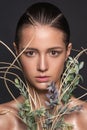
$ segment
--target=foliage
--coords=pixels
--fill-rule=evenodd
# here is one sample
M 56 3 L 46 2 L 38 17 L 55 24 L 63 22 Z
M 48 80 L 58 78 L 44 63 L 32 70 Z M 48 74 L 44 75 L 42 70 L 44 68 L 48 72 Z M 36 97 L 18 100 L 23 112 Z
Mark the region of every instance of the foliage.
M 28 130 L 72 130 L 73 126 L 70 124 L 65 123 L 64 119 L 65 115 L 70 114 L 76 111 L 80 111 L 83 106 L 81 105 L 77 105 L 70 108 L 69 107 L 69 103 L 70 103 L 73 90 L 78 86 L 80 79 L 82 79 L 81 75 L 79 74 L 80 68 L 81 70 L 85 62 L 79 62 L 78 59 L 83 53 L 87 54 L 87 47 L 86 49 L 82 48 L 82 50 L 75 58 L 69 57 L 69 58 L 66 64 L 66 68 L 61 78 L 61 83 L 60 88 L 61 89 L 57 90 L 54 82 L 51 83 L 48 87 L 48 94 L 46 94 L 46 96 L 48 99 L 46 102 L 46 108 L 42 107 L 39 109 L 32 110 L 31 100 L 31 96 L 29 92 L 26 87 L 27 86 L 26 84 L 28 83 L 24 83 L 20 77 L 20 76 L 10 70 L 11 69 L 15 69 L 23 73 L 21 65 L 18 59 L 20 59 L 19 58 L 30 44 L 33 39 L 33 36 L 25 48 L 25 49 L 22 50 L 20 54 L 16 56 L 15 54 L 4 42 L 0 41 L 0 45 L 3 45 L 11 54 L 14 58 L 15 59 L 11 62 L 13 63 L 1 62 L 0 60 L 0 75 L 1 73 L 0 79 L 3 79 L 6 87 L 8 91 L 16 102 L 17 103 L 19 104 L 19 117 L 17 114 L 17 117 L 21 118 L 21 119 L 27 126 Z M 17 99 L 16 99 L 12 93 L 9 88 L 9 86 L 7 83 L 7 81 L 14 85 L 19 89 L 20 93 L 25 99 L 26 100 L 22 103 L 20 105 Z M 16 77 L 15 81 L 12 80 L 8 78 L 8 74 L 12 76 L 12 77 L 15 76 Z M 38 129 L 38 125 L 41 123 L 42 128 L 40 129 Z M 5 113 L 9 112 L 7 111 L 3 112 L 3 110 L 1 114 Z M 34 104 L 34 99 L 32 101 Z M 17 61 L 17 65 L 15 64 Z M 87 94 L 87 93 L 85 94 L 86 96 Z M 37 104 L 36 104 L 37 106 L 39 105 Z M 84 96 L 83 94 L 82 96 Z M 5 76 L 2 76 L 3 75 Z
M 40 121 L 41 118 L 43 118 L 43 127 L 42 125 L 43 130 L 72 130 L 73 126 L 64 122 L 64 116 L 68 114 L 70 114 L 75 111 L 80 111 L 82 107 L 83 106 L 78 106 L 78 105 L 71 108 L 69 108 L 69 102 L 72 95 L 73 90 L 77 87 L 80 80 L 81 79 L 82 79 L 81 75 L 79 73 L 80 69 L 82 69 L 84 64 L 83 62 L 79 62 L 76 58 L 69 57 L 69 58 L 66 64 L 66 68 L 62 76 L 61 81 L 61 89 L 60 94 L 58 91 L 56 87 L 54 82 L 53 82 L 47 87 L 48 93 L 47 92 L 46 97 L 49 99 L 45 102 L 47 107 L 48 108 L 41 107 L 41 108 L 37 110 L 33 110 L 31 109 L 31 105 L 27 91 L 24 87 L 22 83 L 17 79 L 15 79 L 15 85 L 20 91 L 21 95 L 25 97 L 25 102 L 21 104 L 20 103 L 19 110 L 19 115 L 22 119 L 27 125 L 28 126 L 28 130 L 37 130 L 37 126 Z M 55 110 L 54 113 L 51 111 Z
M 62 96 L 63 94 L 62 99 L 62 101 L 65 103 L 67 103 L 72 95 L 73 90 L 78 86 L 80 78 L 81 79 L 82 79 L 81 74 L 80 76 L 79 71 L 83 68 L 84 62 L 80 62 L 80 64 L 78 60 L 74 58 L 74 59 L 71 57 L 69 57 L 69 58 L 66 65 L 66 69 L 64 73 L 63 74 L 62 83 L 63 81 L 62 89 L 61 93 L 63 93 Z

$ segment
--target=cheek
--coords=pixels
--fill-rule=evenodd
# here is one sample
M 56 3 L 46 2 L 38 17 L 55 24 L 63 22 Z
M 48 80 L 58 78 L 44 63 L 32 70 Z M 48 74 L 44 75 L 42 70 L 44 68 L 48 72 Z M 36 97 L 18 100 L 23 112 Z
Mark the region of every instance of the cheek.
M 62 74 L 63 73 L 65 60 L 58 60 L 57 62 L 53 63 L 53 69 L 54 77 L 60 79 L 60 78 Z
M 20 60 L 22 67 L 23 72 L 26 77 L 28 76 L 29 78 L 29 74 L 31 77 L 31 75 L 34 71 L 34 64 L 31 62 L 29 62 L 29 59 L 21 57 L 20 56 Z
M 61 75 L 63 71 L 64 67 L 64 64 L 58 64 L 56 67 L 55 72 L 58 74 L 56 75 Z

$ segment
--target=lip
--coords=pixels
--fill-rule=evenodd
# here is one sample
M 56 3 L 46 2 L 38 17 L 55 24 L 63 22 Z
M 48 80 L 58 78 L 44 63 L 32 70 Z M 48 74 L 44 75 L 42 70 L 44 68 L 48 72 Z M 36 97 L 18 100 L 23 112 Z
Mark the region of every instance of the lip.
M 34 78 L 36 79 L 36 81 L 41 83 L 46 82 L 50 81 L 49 80 L 49 77 L 51 76 L 38 76 Z

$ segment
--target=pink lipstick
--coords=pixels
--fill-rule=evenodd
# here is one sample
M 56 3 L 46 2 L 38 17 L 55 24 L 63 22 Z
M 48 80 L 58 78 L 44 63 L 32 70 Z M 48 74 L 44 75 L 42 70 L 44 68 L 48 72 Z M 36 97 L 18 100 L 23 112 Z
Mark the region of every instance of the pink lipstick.
M 36 79 L 36 81 L 41 83 L 42 82 L 48 82 L 49 80 L 49 76 L 37 76 Z

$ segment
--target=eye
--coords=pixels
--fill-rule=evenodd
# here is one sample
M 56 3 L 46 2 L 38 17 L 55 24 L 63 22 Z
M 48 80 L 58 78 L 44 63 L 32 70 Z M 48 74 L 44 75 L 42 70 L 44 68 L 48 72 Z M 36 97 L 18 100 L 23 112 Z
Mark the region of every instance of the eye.
M 36 53 L 37 52 L 31 50 L 29 51 L 24 52 L 26 56 L 30 57 L 34 57 Z
M 50 53 L 51 56 L 58 56 L 60 52 L 55 50 L 51 50 Z

